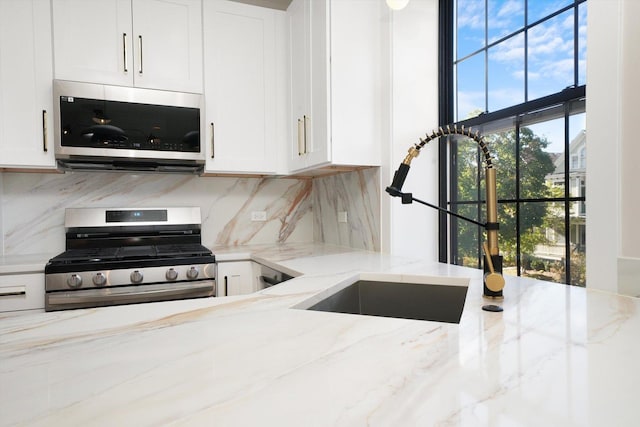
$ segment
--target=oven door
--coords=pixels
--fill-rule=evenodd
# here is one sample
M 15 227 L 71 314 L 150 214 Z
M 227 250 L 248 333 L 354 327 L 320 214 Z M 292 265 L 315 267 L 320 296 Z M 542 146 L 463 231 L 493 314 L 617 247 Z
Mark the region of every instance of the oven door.
M 86 308 L 126 304 L 141 303 L 216 296 L 216 285 L 215 280 L 209 280 L 192 282 L 123 286 L 107 288 L 48 292 L 45 296 L 45 311 L 53 311 L 78 308 Z

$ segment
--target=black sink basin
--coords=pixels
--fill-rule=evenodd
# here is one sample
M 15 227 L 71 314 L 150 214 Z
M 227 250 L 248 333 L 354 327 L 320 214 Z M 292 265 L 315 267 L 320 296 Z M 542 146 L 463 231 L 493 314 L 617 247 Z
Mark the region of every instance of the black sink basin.
M 307 308 L 309 310 L 377 316 L 455 323 L 459 323 L 463 309 L 467 291 L 467 286 L 407 283 L 369 280 L 359 280 L 354 283 Z

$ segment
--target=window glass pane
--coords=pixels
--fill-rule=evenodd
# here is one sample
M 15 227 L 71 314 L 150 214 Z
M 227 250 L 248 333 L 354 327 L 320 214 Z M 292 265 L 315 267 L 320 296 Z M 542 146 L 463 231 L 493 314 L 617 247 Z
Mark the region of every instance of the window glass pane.
M 524 27 L 524 0 L 496 0 L 488 2 L 488 36 L 489 44 L 521 29 Z
M 570 283 L 575 285 L 586 286 L 586 258 L 585 254 L 586 248 L 586 201 L 571 202 L 570 209 L 570 222 L 571 232 L 570 236 L 571 244 L 571 274 Z M 581 113 L 570 116 L 569 123 L 569 132 L 571 140 L 570 149 L 572 155 L 577 157 L 576 168 L 570 168 L 570 180 L 572 184 L 570 188 L 570 196 L 575 197 L 586 197 L 586 153 L 587 147 L 586 130 L 586 117 L 585 113 Z
M 517 262 L 516 219 L 516 203 L 502 203 L 498 205 L 498 220 L 499 224 L 498 243 L 500 253 L 503 257 L 503 274 L 517 275 Z
M 548 16 L 553 13 L 573 3 L 573 0 L 528 0 L 528 25 L 538 21 L 543 18 Z
M 564 118 L 559 118 L 540 123 L 524 126 L 520 130 L 520 198 L 545 198 L 564 197 L 564 187 L 565 183 L 564 170 Z
M 456 230 L 457 248 L 457 252 L 453 262 L 456 264 L 476 268 L 480 267 L 478 256 L 478 244 L 481 231 L 478 226 L 467 221 L 453 217 L 451 217 L 451 221 Z M 479 217 L 478 210 L 478 203 L 458 205 L 453 207 L 454 211 L 465 217 L 480 221 L 484 221 Z
M 583 3 L 579 5 L 578 29 L 578 85 L 586 85 L 586 74 L 587 42 L 587 3 Z
M 483 52 L 467 59 L 457 64 L 456 71 L 457 71 L 456 78 L 457 83 L 456 92 L 456 120 L 462 120 L 476 116 L 482 112 L 486 111 L 485 98 L 485 53 Z
M 485 134 L 485 140 L 496 168 L 497 192 L 498 199 L 514 199 L 516 196 L 516 189 L 515 172 L 516 168 L 515 155 L 515 147 L 516 141 L 514 128 L 511 128 L 503 131 L 495 132 L 489 134 Z M 483 193 L 483 199 L 485 198 Z
M 474 0 L 457 0 L 456 5 L 456 55 L 456 59 L 462 58 L 484 47 L 485 45 L 485 2 Z
M 524 34 L 521 33 L 504 41 L 501 43 L 489 49 L 488 62 L 488 112 L 496 111 L 514 105 L 519 104 L 525 101 L 524 92 L 524 76 L 525 72 L 524 63 Z
M 534 27 L 529 31 L 528 46 L 528 72 L 527 76 L 528 90 L 528 100 L 536 99 L 554 93 L 559 92 L 569 86 L 574 85 L 574 17 L 572 9 Z
M 533 202 L 521 204 L 521 229 L 522 275 L 542 280 L 565 283 L 565 241 L 564 202 Z
M 478 201 L 484 186 L 480 188 L 478 184 L 478 171 L 479 159 L 477 143 L 472 139 L 464 137 L 455 137 L 454 146 L 456 150 L 455 159 L 457 173 L 456 178 L 457 197 L 456 201 Z

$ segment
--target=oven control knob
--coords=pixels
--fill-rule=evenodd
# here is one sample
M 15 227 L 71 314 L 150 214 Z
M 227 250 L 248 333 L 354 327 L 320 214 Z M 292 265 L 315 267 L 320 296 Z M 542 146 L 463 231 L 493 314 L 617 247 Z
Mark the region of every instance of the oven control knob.
M 187 271 L 187 273 L 186 274 L 188 279 L 195 279 L 198 277 L 199 273 L 198 269 L 194 266 L 191 266 Z
M 130 279 L 132 283 L 141 283 L 143 280 L 143 273 L 138 270 L 134 270 L 130 275 Z
M 178 276 L 178 272 L 173 268 L 169 268 L 166 273 L 165 275 L 166 279 L 171 281 L 176 280 Z
M 77 274 L 73 274 L 67 279 L 67 283 L 69 287 L 74 288 L 78 288 L 82 286 L 82 277 Z
M 98 272 L 93 276 L 92 280 L 95 286 L 101 286 L 105 285 L 106 281 L 106 277 L 102 272 Z

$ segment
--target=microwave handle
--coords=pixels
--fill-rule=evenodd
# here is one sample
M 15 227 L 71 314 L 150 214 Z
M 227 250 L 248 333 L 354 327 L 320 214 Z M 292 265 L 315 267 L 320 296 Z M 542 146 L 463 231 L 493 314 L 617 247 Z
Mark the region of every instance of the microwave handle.
M 143 73 L 143 55 L 142 48 L 143 50 L 142 39 L 142 35 L 139 35 L 138 37 L 139 53 L 139 64 L 138 71 L 141 76 Z

